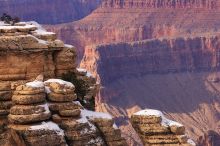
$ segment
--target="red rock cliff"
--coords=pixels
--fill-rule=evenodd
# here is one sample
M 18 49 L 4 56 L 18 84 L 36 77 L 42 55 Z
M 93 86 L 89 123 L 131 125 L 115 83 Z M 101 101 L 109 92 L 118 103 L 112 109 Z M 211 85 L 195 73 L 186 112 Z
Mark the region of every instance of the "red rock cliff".
M 68 43 L 76 45 L 80 54 L 78 59 L 81 59 L 84 52 L 84 48 L 88 45 L 95 45 L 104 43 L 137 41 L 142 40 L 154 38 L 165 37 L 169 36 L 172 37 L 176 37 L 179 35 L 183 35 L 188 34 L 193 35 L 203 33 L 208 31 L 209 33 L 218 31 L 220 26 L 218 18 L 220 18 L 219 13 L 220 10 L 218 6 L 219 1 L 202 1 L 205 3 L 201 5 L 201 1 L 179 1 L 175 3 L 181 3 L 184 5 L 175 4 L 176 6 L 169 6 L 170 3 L 165 1 L 160 1 L 163 5 L 158 8 L 154 7 L 155 3 L 159 4 L 159 1 L 144 1 L 142 7 L 142 1 L 129 1 L 130 4 L 132 2 L 132 7 L 127 7 L 118 8 L 118 6 L 121 2 L 124 6 L 128 1 L 114 1 L 109 0 L 103 2 L 101 7 L 92 12 L 90 15 L 79 21 L 66 24 L 59 25 L 53 26 L 48 26 L 48 29 L 52 30 L 57 32 L 58 36 L 64 40 Z M 215 6 L 210 6 L 213 2 Z
M 100 45 L 92 47 L 87 46 L 84 57 L 81 63 L 81 67 L 86 68 L 98 75 L 103 85 L 107 84 L 117 79 L 128 76 L 137 76 L 147 74 L 160 74 L 182 72 L 203 71 L 214 70 L 219 67 L 219 63 L 220 59 L 218 55 L 220 47 L 219 40 L 219 36 L 212 36 L 208 37 L 194 37 L 184 38 L 182 37 L 166 39 L 155 39 L 131 43 L 118 43 L 114 44 Z
M 218 132 L 219 114 L 220 110 L 219 99 L 219 84 L 217 80 L 219 76 L 219 38 L 218 34 L 191 37 L 166 38 L 162 39 L 154 39 L 129 43 L 119 43 L 102 45 L 87 47 L 80 66 L 87 69 L 96 75 L 102 85 L 99 96 L 97 98 L 97 110 L 110 112 L 118 119 L 119 123 L 127 135 L 132 127 L 119 120 L 130 115 L 136 111 L 147 107 L 160 109 L 166 113 L 170 118 L 183 123 L 186 127 L 187 133 L 196 140 L 205 130 L 214 129 Z

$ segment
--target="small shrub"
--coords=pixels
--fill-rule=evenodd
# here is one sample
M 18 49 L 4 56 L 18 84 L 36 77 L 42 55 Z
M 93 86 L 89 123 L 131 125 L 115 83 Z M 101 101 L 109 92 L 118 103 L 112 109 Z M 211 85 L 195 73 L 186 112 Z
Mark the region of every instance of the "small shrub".
M 3 22 L 9 24 L 14 25 L 16 23 L 20 22 L 20 18 L 18 17 L 13 17 L 7 14 L 8 13 L 3 13 L 1 17 L 0 18 L 1 21 L 5 21 Z
M 94 110 L 95 104 L 95 100 L 94 96 L 93 98 L 89 100 L 85 100 L 84 98 L 87 92 L 87 90 L 89 87 L 89 86 L 84 80 L 80 79 L 78 79 L 75 73 L 69 72 L 67 73 L 62 75 L 62 79 L 66 81 L 68 81 L 74 84 L 75 86 L 75 93 L 77 94 L 78 100 L 82 105 L 88 109 L 93 110 Z

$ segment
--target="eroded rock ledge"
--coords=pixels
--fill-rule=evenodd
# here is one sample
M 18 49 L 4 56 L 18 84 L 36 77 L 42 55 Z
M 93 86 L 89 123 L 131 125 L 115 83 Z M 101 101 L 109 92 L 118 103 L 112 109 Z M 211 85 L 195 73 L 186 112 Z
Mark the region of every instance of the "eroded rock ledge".
M 97 77 L 103 85 L 109 84 L 118 79 L 125 77 L 136 76 L 140 76 L 148 74 L 164 74 L 168 73 L 189 72 L 195 71 L 198 72 L 203 71 L 214 70 L 219 68 L 219 56 L 217 55 L 219 51 L 219 34 L 213 34 L 211 35 L 187 36 L 183 37 L 171 38 L 151 39 L 147 40 L 128 43 L 118 43 L 87 46 L 84 56 L 81 62 L 81 67 L 85 68 L 97 76 Z
M 73 71 L 76 67 L 75 61 L 76 55 L 74 46 L 66 45 L 61 41 L 56 38 L 56 34 L 51 32 L 47 32 L 37 24 L 33 22 L 28 23 L 19 23 L 14 26 L 10 26 L 1 22 L 0 27 L 0 73 L 0 80 L 8 81 L 23 80 L 27 80 L 36 77 L 37 75 L 42 74 L 47 78 L 51 77 L 60 76 L 64 73 L 69 71 Z
M 165 117 L 162 112 L 158 111 L 159 110 L 146 109 L 133 114 L 131 117 L 131 121 L 133 126 L 139 135 L 141 139 L 145 146 L 155 146 L 159 145 L 163 146 L 167 145 L 172 146 L 195 146 L 196 144 L 190 139 L 189 139 L 185 133 L 185 127 L 179 123 L 170 120 Z
M 126 146 L 127 144 L 124 138 L 121 137 L 121 132 L 114 123 L 112 117 L 108 114 L 95 112 L 87 110 L 77 101 L 77 97 L 74 91 L 75 87 L 72 83 L 64 81 L 60 79 L 50 79 L 44 82 L 37 80 L 18 86 L 14 92 L 12 98 L 12 106 L 8 115 L 2 116 L 0 121 L 1 125 L 0 142 L 2 146 L 13 146 L 17 145 L 24 146 L 28 145 L 33 146 L 41 145 L 42 146 L 63 146 L 67 145 L 72 146 L 92 145 L 109 146 Z M 3 101 L 3 105 L 8 103 Z M 11 143 L 11 138 L 15 144 Z M 11 135 L 13 131 L 15 135 Z M 9 109 L 4 109 L 8 112 Z

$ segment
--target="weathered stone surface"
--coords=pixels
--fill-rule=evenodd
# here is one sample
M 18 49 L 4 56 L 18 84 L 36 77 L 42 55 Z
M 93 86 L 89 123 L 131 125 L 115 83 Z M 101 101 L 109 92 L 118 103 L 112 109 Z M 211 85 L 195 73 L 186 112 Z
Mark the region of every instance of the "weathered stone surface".
M 165 117 L 162 112 L 155 110 L 150 109 L 146 109 L 133 114 L 131 117 L 131 121 L 134 128 L 136 130 L 140 137 L 144 145 L 154 146 L 159 145 L 176 146 L 178 145 L 195 146 L 195 143 L 189 139 L 187 135 L 185 133 L 185 127 L 182 125 L 178 123 L 165 118 Z M 159 119 L 161 120 L 156 120 L 156 122 L 152 122 L 152 117 L 156 117 L 153 119 Z
M 79 105 L 72 102 L 59 102 L 61 103 L 50 102 L 49 105 L 50 110 L 56 112 L 62 110 L 72 110 L 77 109 L 82 107 L 80 106 Z
M 49 113 L 45 112 L 45 113 L 36 114 L 22 115 L 14 115 L 10 114 L 9 113 L 8 118 L 11 123 L 18 124 L 28 124 L 32 123 L 46 120 L 50 118 L 51 117 L 51 113 Z
M 44 125 L 46 123 L 36 125 L 10 125 L 10 128 L 16 131 L 22 135 L 23 135 L 25 143 L 28 145 L 33 146 L 41 145 L 44 146 L 65 146 L 66 144 L 66 142 L 62 134 L 62 131 L 57 131 L 57 129 L 54 129 L 51 127 L 48 129 L 43 128 L 41 129 L 36 128 L 38 126 Z M 51 123 L 47 124 L 45 125 L 50 126 Z M 33 128 L 34 126 L 35 128 Z
M 10 82 L 0 82 L 0 91 L 10 91 L 11 90 L 11 86 Z
M 17 105 L 13 106 L 10 110 L 10 113 L 14 115 L 26 115 L 37 114 L 42 113 L 46 111 L 44 107 L 41 105 L 35 105 L 37 106 L 33 105 Z
M 41 94 L 31 95 L 13 95 L 12 98 L 13 102 L 17 104 L 26 105 L 24 104 L 28 105 L 31 104 L 40 103 L 44 102 L 46 100 L 46 96 L 45 93 L 39 93 Z
M 55 83 L 57 82 L 47 83 L 46 81 L 45 85 L 52 91 L 50 92 L 53 92 L 57 94 L 74 94 L 75 87 L 74 86 L 72 87 L 66 86 L 61 84 Z
M 76 109 L 74 110 L 60 110 L 59 113 L 61 116 L 68 117 L 75 117 L 79 116 L 81 112 L 80 109 Z
M 0 91 L 0 101 L 4 101 L 11 100 L 12 94 L 12 92 L 10 91 Z
M 53 102 L 70 102 L 77 99 L 77 98 L 76 94 L 72 93 L 73 94 L 64 94 L 60 93 L 62 94 L 56 93 L 49 93 L 48 95 L 48 99 Z

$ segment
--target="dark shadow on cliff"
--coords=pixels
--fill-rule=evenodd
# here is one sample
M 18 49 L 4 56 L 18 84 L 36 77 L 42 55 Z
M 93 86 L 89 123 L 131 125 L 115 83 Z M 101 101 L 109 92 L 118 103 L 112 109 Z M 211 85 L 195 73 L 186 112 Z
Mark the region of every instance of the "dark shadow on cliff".
M 170 74 L 158 75 L 160 74 L 152 75 L 146 75 L 141 77 L 137 77 L 120 79 L 106 86 L 104 91 L 102 93 L 104 97 L 108 97 L 107 103 L 124 109 L 129 109 L 137 105 L 141 108 L 151 108 L 156 109 L 170 113 L 189 113 L 193 112 L 198 109 L 200 105 L 204 103 L 209 104 L 220 103 L 218 88 L 219 83 L 215 83 L 208 81 L 208 77 L 209 73 L 178 73 L 176 74 Z

